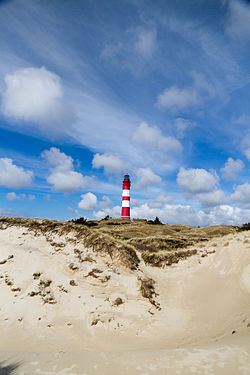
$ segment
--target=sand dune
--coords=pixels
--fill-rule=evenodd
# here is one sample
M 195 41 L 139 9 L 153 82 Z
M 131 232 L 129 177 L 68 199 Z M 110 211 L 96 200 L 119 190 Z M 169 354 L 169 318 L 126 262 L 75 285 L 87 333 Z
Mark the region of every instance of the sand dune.
M 138 267 L 130 267 L 117 254 L 117 248 L 110 252 L 97 251 L 96 246 L 86 245 L 86 237 L 92 234 L 84 229 L 82 233 L 73 230 L 42 230 L 44 223 L 38 220 L 33 227 L 25 221 L 21 223 L 9 222 L 2 220 L 0 233 L 0 374 L 16 373 L 21 374 L 139 374 L 250 374 L 250 231 L 236 232 L 189 245 L 187 251 L 197 250 L 197 253 L 167 267 L 159 268 L 144 263 L 141 254 L 137 251 Z M 17 370 L 9 368 L 17 365 Z

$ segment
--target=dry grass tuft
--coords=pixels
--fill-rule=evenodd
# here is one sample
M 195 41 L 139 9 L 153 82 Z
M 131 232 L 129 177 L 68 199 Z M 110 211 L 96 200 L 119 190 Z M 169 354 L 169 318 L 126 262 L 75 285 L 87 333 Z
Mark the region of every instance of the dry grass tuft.
M 158 309 L 160 310 L 160 306 L 159 303 L 156 302 L 154 298 L 158 296 L 158 295 L 155 290 L 155 281 L 151 278 L 140 278 L 139 280 L 141 283 L 140 287 L 140 291 L 143 297 L 148 299 L 152 305 L 153 305 Z
M 196 254 L 198 250 L 182 250 L 184 251 L 164 252 L 158 252 L 154 253 L 146 251 L 145 250 L 142 254 L 142 258 L 146 264 L 155 267 L 163 267 L 178 263 L 181 260 L 187 259 L 189 257 Z

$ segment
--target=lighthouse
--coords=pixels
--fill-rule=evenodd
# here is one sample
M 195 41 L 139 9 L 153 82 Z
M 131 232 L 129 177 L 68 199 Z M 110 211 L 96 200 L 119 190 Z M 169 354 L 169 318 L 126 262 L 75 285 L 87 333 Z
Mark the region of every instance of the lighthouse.
M 124 177 L 123 184 L 122 203 L 122 209 L 121 218 L 124 219 L 130 219 L 130 179 L 128 174 L 127 173 Z

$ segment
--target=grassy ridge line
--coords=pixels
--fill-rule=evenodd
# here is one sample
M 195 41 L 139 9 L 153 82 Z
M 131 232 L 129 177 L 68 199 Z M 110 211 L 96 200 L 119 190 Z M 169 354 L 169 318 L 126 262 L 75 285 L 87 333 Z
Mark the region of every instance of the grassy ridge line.
M 85 226 L 67 222 L 61 222 L 53 220 L 41 219 L 11 218 L 9 217 L 0 217 L 0 229 L 5 229 L 12 226 L 24 227 L 32 231 L 36 235 L 39 233 L 44 234 L 48 241 L 49 234 L 66 235 L 74 232 L 76 240 L 81 242 L 85 246 L 91 248 L 95 251 L 104 254 L 108 254 L 112 260 L 117 261 L 117 260 L 123 265 L 133 270 L 137 268 L 139 261 L 134 247 L 114 238 L 109 235 L 92 231 L 92 230 Z
M 108 254 L 114 262 L 119 262 L 131 270 L 136 269 L 139 263 L 137 255 L 139 253 L 146 264 L 156 267 L 170 266 L 170 265 L 195 254 L 197 252 L 188 247 L 202 241 L 207 241 L 212 238 L 221 236 L 238 231 L 240 227 L 226 226 L 214 226 L 202 228 L 193 228 L 189 226 L 177 225 L 150 225 L 144 220 L 137 220 L 125 221 L 118 219 L 95 221 L 89 223 L 95 223 L 95 226 L 82 225 L 71 222 L 61 222 L 53 220 L 0 217 L 0 226 L 9 226 L 13 225 L 26 227 L 33 231 L 36 235 L 37 232 L 43 233 L 49 242 L 52 242 L 49 237 L 50 233 L 61 235 L 65 235 L 68 233 L 74 233 L 75 237 L 75 241 L 79 241 L 85 246 L 91 248 L 95 251 L 104 254 Z

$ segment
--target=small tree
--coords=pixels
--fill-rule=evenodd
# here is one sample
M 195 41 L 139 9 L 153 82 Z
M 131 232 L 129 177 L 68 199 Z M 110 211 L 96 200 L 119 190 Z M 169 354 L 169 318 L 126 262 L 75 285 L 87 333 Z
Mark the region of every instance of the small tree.
M 239 228 L 240 231 L 243 231 L 250 230 L 250 223 L 246 223 L 244 224 L 240 227 Z
M 109 215 L 105 216 L 102 220 L 109 220 L 113 218 L 111 217 Z
M 87 218 L 82 217 L 75 219 L 72 220 L 70 221 L 76 223 L 74 224 L 88 225 L 87 220 Z
M 148 220 L 148 224 L 161 225 L 163 224 L 159 219 L 157 216 L 154 220 Z
M 162 225 L 162 223 L 157 216 L 154 221 L 154 224 L 157 224 Z

